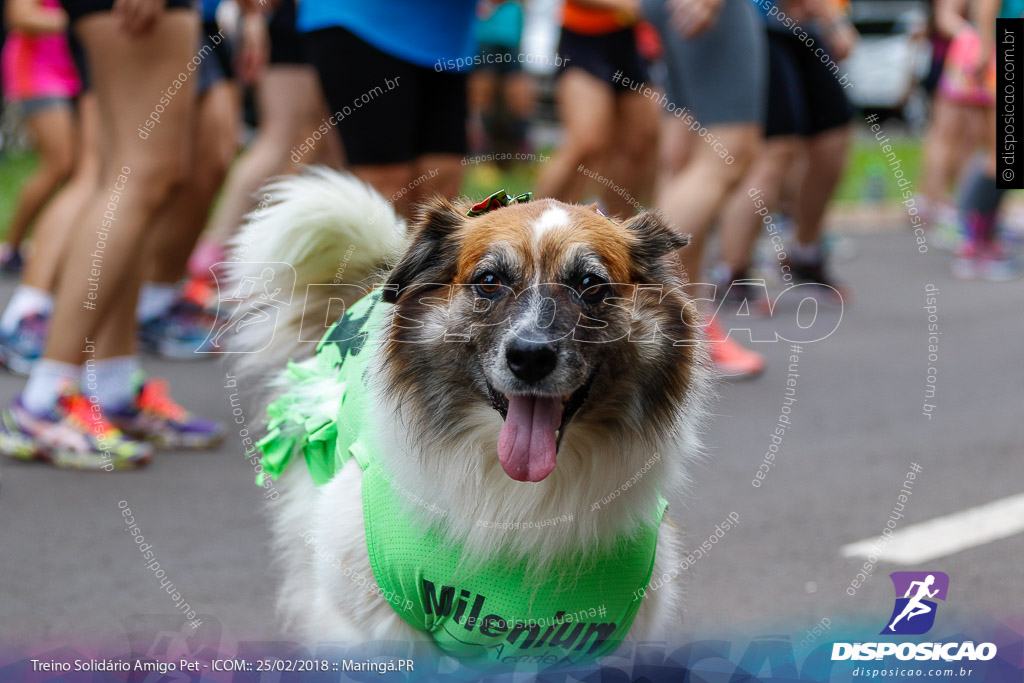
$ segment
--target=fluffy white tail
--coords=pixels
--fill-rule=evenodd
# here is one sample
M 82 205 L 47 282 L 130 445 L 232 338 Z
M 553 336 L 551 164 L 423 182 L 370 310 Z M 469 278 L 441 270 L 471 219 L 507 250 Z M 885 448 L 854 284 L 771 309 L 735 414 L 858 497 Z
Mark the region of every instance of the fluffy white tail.
M 234 239 L 226 272 L 228 283 L 220 295 L 238 302 L 225 338 L 226 348 L 236 354 L 232 363 L 243 377 L 280 369 L 288 359 L 309 356 L 329 322 L 328 316 L 343 309 L 336 304 L 339 298 L 347 307 L 370 289 L 368 280 L 381 271 L 404 248 L 406 225 L 396 214 L 392 205 L 365 183 L 348 174 L 339 173 L 323 167 L 312 167 L 298 175 L 276 178 L 262 189 L 260 205 L 246 217 L 246 222 Z

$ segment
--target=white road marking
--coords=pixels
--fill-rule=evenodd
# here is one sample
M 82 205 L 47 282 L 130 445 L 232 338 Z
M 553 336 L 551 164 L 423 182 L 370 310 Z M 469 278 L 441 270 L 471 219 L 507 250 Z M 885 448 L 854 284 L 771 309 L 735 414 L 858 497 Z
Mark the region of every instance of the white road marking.
M 907 565 L 918 564 L 956 553 L 1024 532 L 1024 494 L 1017 494 L 981 505 L 908 526 L 893 533 L 879 555 L 880 559 L 887 562 Z M 874 554 L 878 536 L 842 546 L 841 552 L 844 557 L 867 557 Z

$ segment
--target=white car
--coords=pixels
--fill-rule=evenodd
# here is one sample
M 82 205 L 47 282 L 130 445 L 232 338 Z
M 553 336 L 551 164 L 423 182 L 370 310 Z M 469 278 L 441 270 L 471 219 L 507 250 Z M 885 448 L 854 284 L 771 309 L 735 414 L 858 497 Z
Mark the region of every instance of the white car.
M 928 7 L 925 3 L 866 0 L 851 3 L 851 19 L 861 34 L 861 39 L 844 62 L 852 83 L 848 93 L 853 104 L 860 109 L 877 109 L 896 110 L 911 125 L 919 122 L 925 115 L 925 98 L 919 86 L 921 78 L 927 73 L 931 56 L 927 32 Z

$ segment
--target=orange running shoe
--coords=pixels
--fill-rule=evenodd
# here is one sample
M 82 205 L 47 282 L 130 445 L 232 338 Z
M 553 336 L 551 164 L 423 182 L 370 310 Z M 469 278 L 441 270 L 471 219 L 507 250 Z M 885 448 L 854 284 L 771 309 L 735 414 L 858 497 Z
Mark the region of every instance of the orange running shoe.
M 724 377 L 735 379 L 744 379 L 753 377 L 760 374 L 764 370 L 765 362 L 762 354 L 745 348 L 725 334 L 715 318 L 707 324 L 706 329 L 707 340 L 710 345 L 710 356 L 715 369 Z
M 161 378 L 151 377 L 146 378 L 142 372 L 136 378 L 138 388 L 132 404 L 119 411 L 107 411 L 110 420 L 125 433 L 137 439 L 151 442 L 161 449 L 212 449 L 220 445 L 224 438 L 224 428 L 217 422 L 194 415 L 178 404 L 170 395 L 167 381 Z

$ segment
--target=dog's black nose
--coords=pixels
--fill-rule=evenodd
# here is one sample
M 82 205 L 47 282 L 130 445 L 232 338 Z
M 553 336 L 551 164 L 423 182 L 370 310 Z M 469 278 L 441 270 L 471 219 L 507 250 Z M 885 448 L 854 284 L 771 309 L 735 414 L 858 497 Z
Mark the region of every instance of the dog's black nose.
M 506 352 L 506 359 L 508 367 L 517 378 L 528 383 L 536 383 L 548 376 L 554 369 L 557 364 L 557 353 L 554 346 L 549 344 L 530 342 L 517 339 L 509 343 Z

